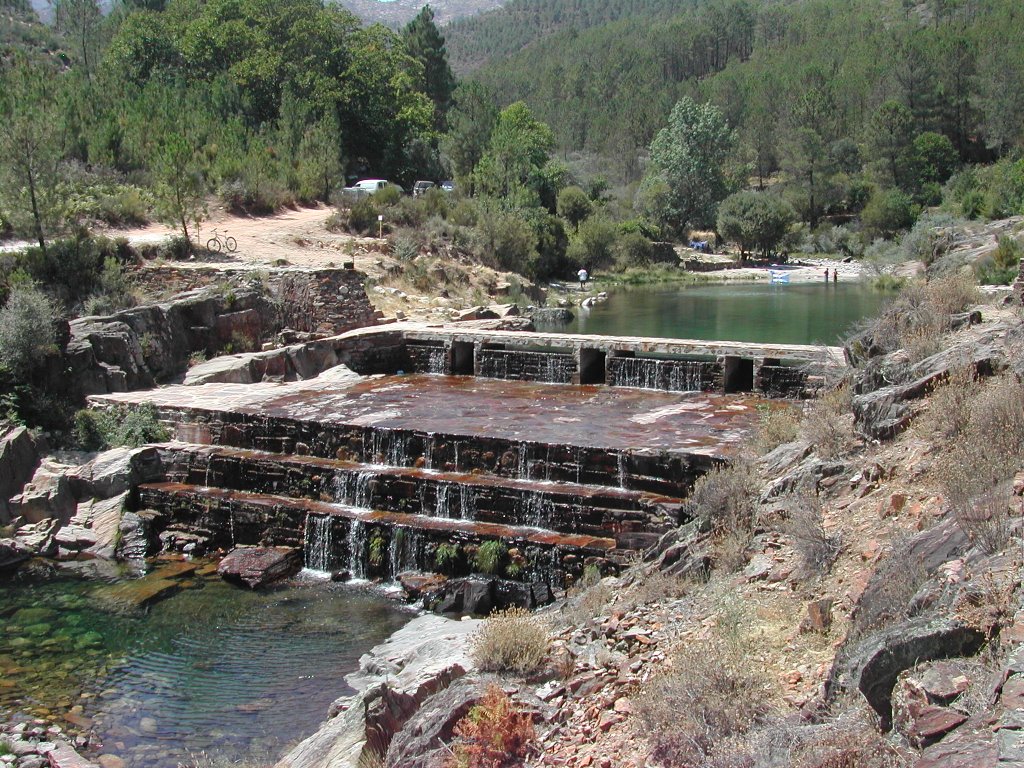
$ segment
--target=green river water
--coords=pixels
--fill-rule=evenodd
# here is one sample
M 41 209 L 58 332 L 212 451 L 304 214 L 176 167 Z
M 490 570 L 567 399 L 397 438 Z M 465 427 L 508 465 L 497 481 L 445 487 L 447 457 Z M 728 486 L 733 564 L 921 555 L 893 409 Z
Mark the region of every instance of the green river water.
M 819 282 L 782 284 L 754 283 L 701 285 L 687 287 L 661 286 L 617 291 L 591 309 L 575 308 L 576 319 L 568 325 L 545 326 L 544 330 L 583 334 L 728 340 L 773 343 L 836 345 L 858 320 L 875 314 L 888 296 L 859 283 L 827 283 Z

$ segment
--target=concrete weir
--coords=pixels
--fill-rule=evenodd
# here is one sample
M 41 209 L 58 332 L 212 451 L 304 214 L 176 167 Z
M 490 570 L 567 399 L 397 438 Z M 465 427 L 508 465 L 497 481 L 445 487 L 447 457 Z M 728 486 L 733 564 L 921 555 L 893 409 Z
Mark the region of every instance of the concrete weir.
M 174 442 L 161 446 L 166 480 L 137 488 L 135 503 L 165 512 L 164 546 L 210 548 L 262 544 L 304 547 L 307 567 L 367 578 L 395 579 L 403 571 L 441 571 L 454 576 L 485 570 L 523 584 L 530 602 L 579 579 L 587 566 L 611 572 L 686 518 L 685 498 L 697 478 L 736 452 L 759 420 L 759 408 L 778 406 L 765 397 L 781 387 L 776 367 L 798 375 L 786 380 L 803 390 L 816 373 L 793 365 L 800 360 L 822 367 L 842 364 L 832 349 L 754 345 L 754 350 L 731 343 L 617 339 L 492 331 L 393 326 L 363 330 L 284 351 L 297 363 L 271 381 L 224 381 L 94 397 L 94 407 L 151 403 L 174 430 Z

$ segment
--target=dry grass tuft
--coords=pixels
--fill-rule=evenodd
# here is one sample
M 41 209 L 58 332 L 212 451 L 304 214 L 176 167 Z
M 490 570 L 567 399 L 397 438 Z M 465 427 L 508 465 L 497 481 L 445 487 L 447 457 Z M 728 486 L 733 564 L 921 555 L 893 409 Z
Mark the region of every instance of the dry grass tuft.
M 794 494 L 790 499 L 788 517 L 781 529 L 791 540 L 801 560 L 802 572 L 808 576 L 819 576 L 825 573 L 831 568 L 842 549 L 842 537 L 838 534 L 829 534 L 824 527 L 822 506 L 819 499 L 810 493 L 805 492 Z
M 1021 513 L 1013 496 L 1013 477 L 1021 467 L 1024 450 L 1024 389 L 1012 374 L 1003 374 L 980 385 L 969 400 L 967 418 L 955 441 L 944 454 L 939 466 L 940 482 L 957 522 L 968 536 L 986 553 L 997 553 L 1006 546 L 1012 533 L 1014 518 Z
M 813 446 L 815 451 L 820 457 L 828 459 L 842 456 L 850 452 L 855 445 L 855 435 L 853 427 L 852 402 L 852 394 L 848 383 L 843 383 L 828 391 L 809 406 L 804 416 L 800 429 L 800 436 Z
M 753 448 L 757 455 L 765 455 L 781 445 L 794 441 L 798 438 L 801 419 L 800 411 L 795 407 L 787 405 L 779 407 L 759 407 L 760 417 L 758 428 L 753 441 Z
M 720 747 L 734 737 L 747 732 L 766 720 L 770 710 L 766 700 L 770 682 L 764 670 L 747 655 L 747 638 L 742 628 L 747 622 L 728 607 L 720 612 L 716 635 L 708 641 L 680 646 L 670 657 L 668 666 L 653 676 L 637 699 L 637 712 L 647 731 L 653 757 L 663 765 L 706 765 Z
M 850 634 L 851 640 L 887 626 L 910 617 L 913 598 L 928 579 L 928 574 L 920 558 L 913 553 L 910 539 L 898 538 L 893 541 L 891 550 L 879 561 L 872 579 L 864 593 L 854 616 Z
M 510 672 L 522 675 L 530 674 L 538 669 L 546 656 L 549 644 L 547 628 L 543 622 L 527 610 L 513 607 L 503 611 L 496 611 L 489 616 L 473 639 L 472 654 L 480 669 L 485 671 Z

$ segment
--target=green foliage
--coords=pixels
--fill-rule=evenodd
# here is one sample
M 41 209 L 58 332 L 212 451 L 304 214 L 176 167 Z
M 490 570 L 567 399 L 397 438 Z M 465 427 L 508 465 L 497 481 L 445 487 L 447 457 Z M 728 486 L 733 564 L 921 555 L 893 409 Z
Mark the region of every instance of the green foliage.
M 58 313 L 52 301 L 40 290 L 31 284 L 16 286 L 11 290 L 6 302 L 0 310 L 0 365 L 21 380 L 30 380 L 45 356 L 56 351 L 55 335 Z
M 615 223 L 604 217 L 594 216 L 583 222 L 570 242 L 566 255 L 574 263 L 584 265 L 593 270 L 608 268 L 616 262 L 616 249 L 619 238 L 619 230 Z
M 461 563 L 463 554 L 461 549 L 458 545 L 450 543 L 441 543 L 436 549 L 434 555 L 434 563 L 436 570 L 442 573 L 450 575 L 454 574 L 459 568 Z
M 774 252 L 789 230 L 796 218 L 794 209 L 784 200 L 770 193 L 750 191 L 740 191 L 724 199 L 718 209 L 717 226 L 718 233 L 725 239 L 739 244 L 742 255 L 755 250 L 766 258 Z
M 587 219 L 593 211 L 593 206 L 590 196 L 581 188 L 577 186 L 569 186 L 559 191 L 557 199 L 557 214 L 567 221 L 574 229 L 578 229 L 580 223 Z
M 119 446 L 138 447 L 147 444 L 169 440 L 170 432 L 159 420 L 159 415 L 155 406 L 149 403 L 136 406 L 111 408 L 107 410 L 82 409 L 74 415 L 74 432 L 77 443 L 85 450 L 102 450 Z
M 503 198 L 510 198 L 522 203 L 536 203 L 536 199 L 529 196 L 530 191 L 537 195 L 536 174 L 547 163 L 549 154 L 554 146 L 553 134 L 547 125 L 536 120 L 529 108 L 522 102 L 516 102 L 500 112 L 490 137 L 488 148 L 474 170 L 474 180 L 480 191 L 487 195 Z
M 382 211 L 375 196 L 366 196 L 357 200 L 349 209 L 348 222 L 348 230 L 355 234 L 376 234 L 378 227 L 378 216 Z
M 204 170 L 197 146 L 188 138 L 180 133 L 170 132 L 163 135 L 160 141 L 152 150 L 148 162 L 155 181 L 156 212 L 159 219 L 166 224 L 180 227 L 184 240 L 189 241 L 197 228 L 206 215 Z
M 455 80 L 448 62 L 444 39 L 434 22 L 434 12 L 427 4 L 407 25 L 403 31 L 402 36 L 409 54 L 422 65 L 426 94 L 433 100 L 439 124 L 449 105 L 455 86 Z
M 486 574 L 501 574 L 508 560 L 508 548 L 501 540 L 490 540 L 480 545 L 474 556 L 473 564 L 476 571 Z
M 866 232 L 870 235 L 890 238 L 898 232 L 908 229 L 913 225 L 917 217 L 917 212 L 912 201 L 906 194 L 894 189 L 878 190 L 872 196 L 862 213 L 862 223 Z
M 42 251 L 46 251 L 46 240 L 59 225 L 61 201 L 58 192 L 58 172 L 62 162 L 61 145 L 62 138 L 56 89 L 56 74 L 48 63 L 36 62 L 23 55 L 17 55 L 12 63 L 0 70 L 0 195 L 0 203 L 15 219 L 14 224 L 24 231 L 31 232 Z
M 1019 265 L 1024 249 L 1018 240 L 1004 236 L 999 238 L 997 248 L 990 254 L 979 260 L 975 266 L 975 272 L 980 285 L 1011 285 L 1017 277 L 1019 272 Z
M 642 268 L 650 265 L 654 252 L 654 246 L 648 238 L 639 232 L 632 231 L 621 233 L 615 246 L 615 268 L 620 271 L 631 268 Z
M 685 96 L 674 107 L 667 127 L 661 130 L 651 145 L 649 170 L 644 182 L 644 189 L 658 188 L 659 194 L 649 199 L 649 215 L 679 235 L 691 228 L 713 227 L 718 203 L 728 195 L 730 185 L 726 175 L 726 160 L 733 146 L 735 138 L 719 109 L 710 103 L 700 104 Z
M 472 236 L 474 253 L 481 262 L 502 269 L 524 273 L 534 253 L 535 237 L 529 224 L 516 210 L 508 211 L 491 202 L 484 202 L 476 207 L 477 217 L 474 231 Z
M 379 568 L 383 565 L 385 552 L 387 547 L 387 543 L 380 529 L 374 529 L 369 539 L 369 563 L 374 569 Z
M 443 148 L 458 182 L 472 193 L 473 189 L 471 174 L 483 157 L 489 144 L 491 135 L 498 118 L 498 109 L 489 90 L 477 82 L 469 81 L 459 85 L 453 96 L 453 105 L 448 115 L 449 130 L 443 141 Z

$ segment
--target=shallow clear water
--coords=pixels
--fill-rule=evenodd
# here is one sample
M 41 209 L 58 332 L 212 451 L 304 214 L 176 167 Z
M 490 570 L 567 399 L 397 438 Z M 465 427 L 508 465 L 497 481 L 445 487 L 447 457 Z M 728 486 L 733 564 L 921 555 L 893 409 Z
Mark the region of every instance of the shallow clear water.
M 887 295 L 858 283 L 828 283 L 822 282 L 780 284 L 758 283 L 639 288 L 617 291 L 607 301 L 589 309 L 575 308 L 576 319 L 568 325 L 546 326 L 539 330 L 605 335 L 730 340 L 754 342 L 804 344 L 836 344 L 858 320 L 876 314 Z
M 329 703 L 350 691 L 343 677 L 356 669 L 359 656 L 408 621 L 413 615 L 377 592 L 304 576 L 275 589 L 253 592 L 228 585 L 213 574 L 182 580 L 183 590 L 142 612 L 119 609 L 104 602 L 104 586 L 67 578 L 0 584 L 0 667 L 5 685 L 0 691 L 0 711 L 43 715 L 58 722 L 71 712 L 70 726 L 80 717 L 103 744 L 92 751 L 123 757 L 130 768 L 171 768 L 202 752 L 216 752 L 217 756 L 273 762 L 288 744 L 310 734 L 325 718 Z

